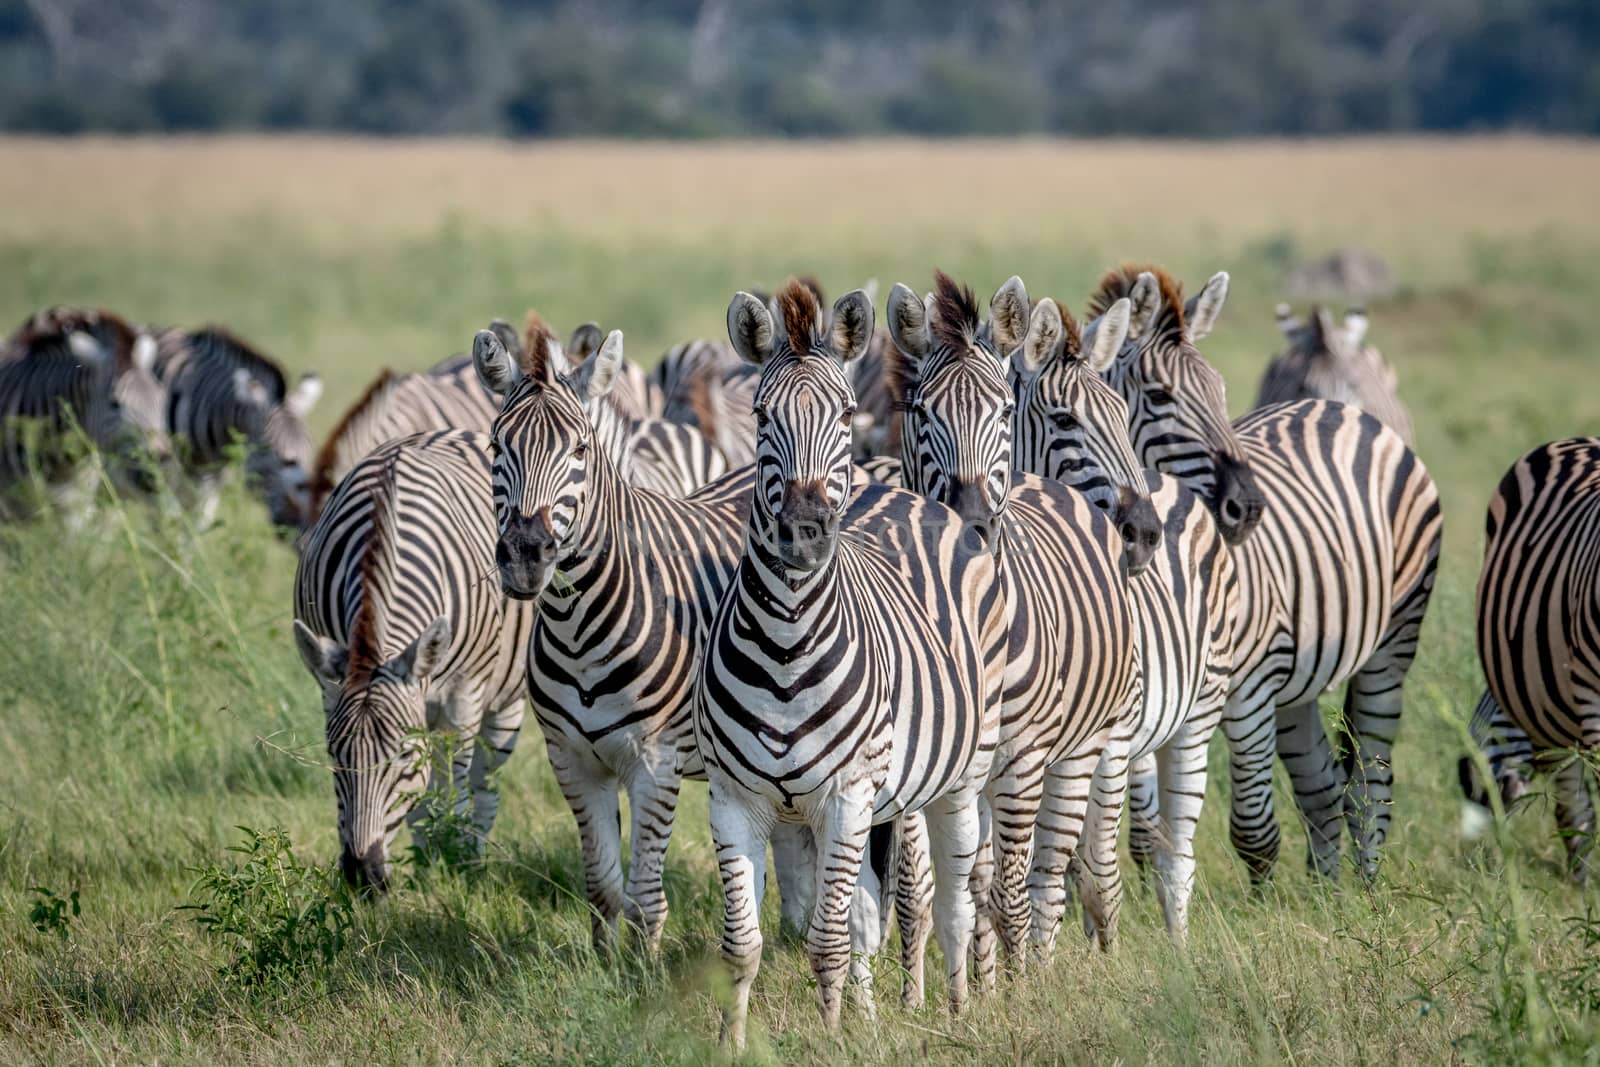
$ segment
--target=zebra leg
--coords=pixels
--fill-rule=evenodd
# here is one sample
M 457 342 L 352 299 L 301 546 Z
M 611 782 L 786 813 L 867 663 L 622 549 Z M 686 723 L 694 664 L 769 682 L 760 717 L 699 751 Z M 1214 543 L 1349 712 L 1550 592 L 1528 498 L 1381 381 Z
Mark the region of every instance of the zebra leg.
M 1032 907 L 1030 950 L 1037 963 L 1047 963 L 1053 953 L 1056 938 L 1068 901 L 1067 874 L 1082 832 L 1092 779 L 1103 749 L 1103 743 L 1089 746 L 1089 750 L 1064 758 L 1046 769 L 1042 802 L 1034 833 L 1034 854 L 1027 881 L 1028 893 Z
M 1231 792 L 1230 840 L 1249 871 L 1252 884 L 1259 887 L 1270 878 L 1279 854 L 1281 835 L 1274 811 L 1273 770 L 1276 751 L 1275 710 L 1267 684 L 1247 685 L 1248 694 L 1237 690 L 1229 696 L 1221 723 L 1229 747 Z
M 638 933 L 650 953 L 658 952 L 668 908 L 664 887 L 664 864 L 673 828 L 681 781 L 676 768 L 676 752 L 657 750 L 647 753 L 633 765 L 627 778 L 627 787 L 630 806 L 629 866 L 624 897 L 624 914 L 627 921 Z
M 868 844 L 872 821 L 872 794 L 876 792 L 870 782 L 861 782 L 856 790 L 838 792 L 823 802 L 819 824 L 813 824 L 817 848 L 817 901 L 807 933 L 807 947 L 816 980 L 819 1010 L 824 1026 L 835 1031 L 840 1023 L 843 989 L 851 967 L 851 913 Z
M 886 897 L 894 885 L 897 846 L 895 825 L 893 821 L 870 827 L 868 838 L 868 850 L 862 864 L 850 916 L 851 959 L 849 988 L 853 995 L 853 1002 L 871 1019 L 877 1018 L 871 965 L 881 949 L 886 936 L 886 921 L 891 902 Z
M 1163 820 L 1155 855 L 1155 885 L 1170 939 L 1181 948 L 1186 941 L 1189 905 L 1195 874 L 1194 838 L 1204 802 L 1207 783 L 1209 741 L 1218 723 L 1214 713 L 1201 720 L 1189 722 L 1156 754 Z
M 975 795 L 964 793 L 937 799 L 924 809 L 929 835 L 930 853 L 935 874 L 933 903 L 934 931 L 944 956 L 949 977 L 949 1005 L 953 1015 L 965 1009 L 968 997 L 967 955 L 974 926 L 975 914 L 970 887 L 971 872 L 981 845 L 978 806 Z
M 991 781 L 987 789 L 993 814 L 991 836 L 997 871 L 988 904 L 994 913 L 1009 974 L 1020 975 L 1026 970 L 1026 943 L 1031 915 L 1028 879 L 1033 856 L 1033 839 L 1039 819 L 1046 772 L 1041 764 L 1043 753 L 1018 756 L 1002 776 Z M 980 968 L 980 982 L 985 978 Z
M 781 927 L 785 935 L 797 938 L 802 937 L 809 923 L 815 902 L 816 846 L 810 827 L 802 823 L 777 822 L 771 830 L 771 845 L 775 878 L 780 897 Z
M 1343 822 L 1345 783 L 1342 767 L 1335 762 L 1321 719 L 1317 701 L 1313 699 L 1299 705 L 1278 710 L 1277 749 L 1292 779 L 1296 801 L 1308 833 L 1308 869 L 1334 882 L 1338 881 Z
M 592 933 L 597 951 L 609 951 L 615 940 L 617 921 L 624 911 L 625 899 L 622 867 L 619 792 L 616 781 L 592 760 L 587 760 L 552 738 L 547 738 L 547 752 L 557 781 L 577 821 L 583 853 L 586 893 L 592 912 Z
M 1115 734 L 1104 750 L 1092 782 L 1081 847 L 1077 851 L 1073 869 L 1083 903 L 1085 932 L 1094 939 L 1101 949 L 1108 951 L 1114 947 L 1117 935 L 1122 888 L 1117 849 L 1119 829 L 1127 791 L 1131 736 L 1137 722 L 1130 716 L 1118 722 Z
M 771 808 L 726 782 L 719 772 L 710 768 L 710 823 L 723 890 L 724 916 L 721 951 L 733 983 L 733 999 L 723 1010 L 721 1041 L 739 1052 L 745 1047 L 749 994 L 760 965 L 762 946 L 760 908 L 764 890 L 767 839 L 773 822 Z
M 492 777 L 509 757 L 516 745 L 526 710 L 526 702 L 519 697 L 509 705 L 486 717 L 478 736 L 468 783 L 472 794 L 472 821 L 478 836 L 480 851 L 493 825 L 499 807 L 499 793 Z
M 1147 874 L 1153 856 L 1159 848 L 1157 835 L 1161 832 L 1161 819 L 1162 811 L 1159 796 L 1160 785 L 1157 761 L 1153 753 L 1147 753 L 1133 762 L 1130 772 L 1127 806 L 1129 817 L 1129 849 L 1135 865 L 1142 875 Z
M 1394 628 L 1376 652 L 1350 680 L 1346 694 L 1344 774 L 1349 784 L 1345 800 L 1345 815 L 1364 878 L 1370 881 L 1376 876 L 1381 846 L 1386 838 L 1391 815 L 1393 775 L 1390 756 L 1400 723 L 1403 682 L 1414 658 L 1422 614 L 1421 608 L 1413 611 L 1414 619 Z M 1425 597 L 1419 603 L 1425 609 Z
M 1567 850 L 1569 870 L 1580 885 L 1586 884 L 1594 832 L 1594 811 L 1589 793 L 1587 765 L 1582 755 L 1575 753 L 1563 753 L 1564 760 L 1553 773 L 1552 782 L 1555 795 L 1555 814 L 1558 831 Z
M 980 993 L 993 991 L 996 984 L 996 928 L 991 893 L 995 878 L 996 844 L 994 837 L 992 809 L 987 799 L 980 795 L 978 800 L 980 844 L 969 883 L 971 888 L 975 917 L 970 964 Z
M 900 838 L 896 861 L 895 909 L 901 944 L 901 962 L 904 974 L 901 1004 L 907 1009 L 920 1008 L 924 1003 L 926 946 L 932 931 L 933 876 L 930 861 L 926 822 L 921 812 L 901 816 Z

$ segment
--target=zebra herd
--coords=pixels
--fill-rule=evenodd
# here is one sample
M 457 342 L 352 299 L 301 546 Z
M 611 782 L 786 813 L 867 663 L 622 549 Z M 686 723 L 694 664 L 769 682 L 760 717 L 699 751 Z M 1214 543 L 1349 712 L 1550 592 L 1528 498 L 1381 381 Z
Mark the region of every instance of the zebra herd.
M 784 920 L 805 936 L 824 1022 L 837 1026 L 846 994 L 872 1012 L 869 959 L 898 925 L 906 1005 L 922 1002 L 926 940 L 939 940 L 952 1011 L 1008 973 L 1047 962 L 1074 889 L 1096 944 L 1115 944 L 1122 891 L 1117 832 L 1126 811 L 1133 859 L 1149 867 L 1171 938 L 1185 940 L 1211 739 L 1220 729 L 1228 759 L 1231 842 L 1256 883 L 1271 878 L 1281 843 L 1271 787 L 1275 756 L 1283 761 L 1308 838 L 1308 868 L 1336 881 L 1347 831 L 1360 875 L 1373 879 L 1390 822 L 1393 744 L 1440 553 L 1440 502 L 1363 311 L 1278 315 L 1288 347 L 1266 370 L 1257 409 L 1230 421 L 1223 379 L 1198 350 L 1227 301 L 1229 275 L 1217 273 L 1190 299 L 1164 270 L 1110 270 L 1087 302 L 1086 322 L 1011 277 L 982 309 L 970 290 L 938 271 L 926 296 L 896 284 L 879 316 L 866 289 L 827 304 L 811 280 L 735 296 L 727 308 L 728 342 L 677 345 L 648 373 L 624 357 L 622 332 L 584 323 L 564 341 L 535 313 L 520 332 L 496 319 L 459 355 L 419 374 L 381 374 L 315 453 L 304 422 L 321 389 L 314 375 L 292 387 L 275 363 L 223 329 L 141 329 L 109 313 L 56 308 L 29 318 L 0 353 L 0 491 L 41 484 L 69 512 L 82 515 L 102 474 L 136 492 L 170 460 L 209 524 L 230 445 L 244 443 L 246 473 L 276 524 L 299 532 L 293 632 L 299 654 L 322 688 L 344 875 L 359 888 L 383 890 L 401 822 L 428 836 L 423 795 L 441 796 L 484 840 L 497 812 L 491 775 L 514 749 L 530 701 L 557 781 L 577 823 L 597 947 L 613 947 L 624 925 L 654 951 L 668 919 L 663 874 L 683 779 L 705 780 L 724 905 L 722 953 L 735 983 L 723 1036 L 740 1046 L 763 943 L 759 918 L 770 845 Z M 1510 469 L 1492 502 L 1477 617 L 1486 688 L 1460 775 L 1469 802 L 1515 801 L 1538 769 L 1551 771 L 1575 873 L 1584 875 L 1594 818 L 1579 749 L 1600 748 L 1600 439 L 1574 439 L 1533 451 Z M 1343 684 L 1346 708 L 1330 740 L 1317 701 Z M 441 759 L 424 744 L 429 730 L 466 740 Z M 631 809 L 626 870 L 620 817 L 624 789 Z

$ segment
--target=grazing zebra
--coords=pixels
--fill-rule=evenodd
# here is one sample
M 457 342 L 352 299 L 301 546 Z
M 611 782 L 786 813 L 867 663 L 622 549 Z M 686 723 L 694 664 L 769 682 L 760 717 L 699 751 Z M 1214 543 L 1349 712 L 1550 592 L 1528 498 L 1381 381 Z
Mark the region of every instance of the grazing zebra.
M 420 730 L 446 730 L 464 743 L 455 751 L 448 784 L 435 779 L 434 791 L 447 793 L 457 815 L 469 813 L 480 847 L 494 820 L 499 797 L 487 778 L 510 755 L 522 724 L 526 649 L 534 614 L 532 605 L 506 602 L 495 582 L 488 437 L 478 433 L 440 430 L 390 441 L 357 463 L 339 484 L 310 533 L 300 557 L 295 584 L 295 641 L 305 666 L 322 687 L 328 747 L 333 766 L 343 873 L 354 886 L 382 890 L 388 882 L 391 844 L 403 817 L 421 834 L 428 806 L 416 804 L 435 771 L 420 754 Z
M 165 389 L 153 373 L 157 342 L 110 312 L 57 307 L 34 314 L 6 342 L 4 359 L 0 359 L 0 514 L 23 513 L 31 509 L 11 492 L 38 476 L 50 500 L 76 524 L 85 520 L 98 483 L 97 467 L 84 454 L 79 433 L 111 460 L 115 479 L 142 490 L 152 489 L 146 459 L 163 459 L 169 450 L 165 424 Z
M 1595 824 L 1584 752 L 1600 749 L 1600 645 L 1597 608 L 1600 603 L 1600 437 L 1556 441 L 1527 452 L 1505 473 L 1487 510 L 1485 556 L 1477 591 L 1477 645 L 1487 684 L 1472 723 L 1473 738 L 1485 749 L 1491 779 L 1507 804 L 1524 793 L 1535 770 L 1554 774 L 1556 817 L 1576 879 L 1586 881 Z M 1469 757 L 1460 766 L 1469 799 L 1486 808 L 1488 800 Z
M 205 528 L 214 523 L 228 450 L 238 438 L 248 443 L 247 472 L 267 504 L 273 523 L 295 529 L 307 524 L 310 511 L 309 481 L 314 449 L 303 422 L 323 391 L 318 376 L 308 373 L 290 390 L 279 365 L 223 329 L 208 326 L 199 331 L 167 330 L 159 336 L 155 372 L 167 389 L 167 428 L 172 437 L 186 442 L 180 456 L 199 499 L 199 527 Z
M 658 946 L 667 911 L 662 879 L 681 778 L 704 775 L 694 741 L 689 702 L 707 627 L 735 568 L 752 480 L 748 470 L 727 475 L 685 500 L 629 485 L 597 438 L 585 404 L 609 390 L 622 363 L 622 333 L 614 331 L 595 355 L 560 377 L 550 336 L 540 331 L 518 361 L 494 332 L 481 331 L 474 340 L 474 362 L 487 385 L 505 397 L 492 429 L 494 508 L 499 534 L 495 555 L 502 587 L 511 598 L 540 603 L 529 651 L 528 682 L 555 775 L 578 824 L 597 947 L 612 944 L 620 917 L 636 927 L 652 948 Z M 618 787 L 630 795 L 630 864 L 623 883 Z M 791 921 L 798 888 L 790 883 L 784 906 Z
M 1272 758 L 1276 751 L 1290 773 L 1309 837 L 1308 866 L 1330 878 L 1337 878 L 1342 816 L 1356 842 L 1362 874 L 1372 878 L 1390 818 L 1392 745 L 1399 725 L 1402 683 L 1412 661 L 1437 568 L 1441 522 L 1437 491 L 1426 469 L 1396 433 L 1360 410 L 1332 401 L 1306 401 L 1260 409 L 1232 424 L 1227 420 L 1223 380 L 1194 347 L 1211 329 L 1226 297 L 1227 275 L 1219 272 L 1186 306 L 1176 283 L 1162 271 L 1121 268 L 1108 273 L 1091 304 L 1097 315 L 1125 296 L 1132 302 L 1130 338 L 1105 374 L 1129 405 L 1130 434 L 1143 461 L 1182 482 L 1210 506 L 1230 547 L 1241 591 L 1236 628 L 1237 650 L 1223 722 L 1232 760 L 1232 841 L 1257 881 L 1270 876 L 1280 844 L 1272 796 Z M 1321 692 L 1349 680 L 1340 759 L 1333 758 L 1317 707 Z
M 697 689 L 695 730 L 710 782 L 710 816 L 724 892 L 723 957 L 733 971 L 734 999 L 724 1016 L 724 1039 L 742 1048 L 750 989 L 760 965 L 762 942 L 758 913 L 765 870 L 765 845 L 775 823 L 806 824 L 815 836 L 819 892 L 806 935 L 824 1025 L 838 1027 L 847 972 L 853 972 L 868 998 L 866 965 L 852 962 L 852 912 L 873 826 L 920 810 L 926 822 L 933 865 L 935 928 L 948 965 L 950 1006 L 960 1011 L 967 998 L 967 953 L 975 917 L 968 881 L 980 843 L 978 799 L 998 733 L 998 684 L 1005 640 L 992 555 L 954 511 L 914 494 L 876 484 L 852 492 L 851 431 L 855 402 L 843 366 L 865 350 L 872 334 L 873 306 L 860 290 L 839 299 L 828 324 L 812 290 L 792 281 L 778 295 L 781 331 L 766 305 L 746 292 L 735 295 L 728 312 L 729 336 L 740 356 L 761 369 L 756 395 L 757 458 L 741 561 L 713 622 Z
M 1314 307 L 1308 322 L 1302 323 L 1293 317 L 1287 305 L 1278 306 L 1278 322 L 1289 346 L 1271 361 L 1264 372 L 1255 407 L 1303 399 L 1325 398 L 1359 407 L 1396 431 L 1409 444 L 1413 441 L 1410 416 L 1396 393 L 1396 375 L 1377 348 L 1364 342 L 1369 320 L 1362 309 L 1349 309 L 1341 326 L 1336 326 L 1327 309 Z
M 1149 567 L 1129 582 L 1142 668 L 1142 701 L 1136 710 L 1128 757 L 1156 780 L 1142 809 L 1133 812 L 1155 853 L 1156 885 L 1169 933 L 1180 943 L 1186 938 L 1188 905 L 1194 878 L 1193 840 L 1207 785 L 1208 747 L 1227 700 L 1239 591 L 1232 560 L 1216 524 L 1198 497 L 1173 478 L 1151 471 L 1146 476 L 1164 530 Z M 1118 473 L 1128 466 L 1128 408 L 1121 396 L 1100 377 L 1120 350 L 1127 330 L 1129 306 L 1120 299 L 1081 333 L 1071 315 L 1047 297 L 1034 307 L 1026 339 L 1014 361 L 1012 380 L 1017 399 L 1013 466 L 1067 483 L 1107 511 L 1119 505 Z M 1035 863 L 1033 888 L 1046 913 L 1034 931 L 1035 943 L 1047 955 L 1063 905 L 1060 871 Z M 1092 882 L 1118 887 L 1115 823 L 1103 823 L 1079 854 Z M 1114 778 L 1096 788 L 1120 790 L 1124 783 Z
M 1030 923 L 1030 859 L 1063 878 L 1088 818 L 1095 833 L 1110 832 L 1113 851 L 1122 797 L 1114 785 L 1129 737 L 1122 725 L 1139 702 L 1138 649 L 1127 594 L 1127 572 L 1142 570 L 1156 552 L 1161 530 L 1124 428 L 1105 470 L 1109 511 L 1097 510 L 1086 495 L 1031 473 L 1013 473 L 1013 429 L 1031 432 L 1032 407 L 1018 413 L 1004 354 L 1019 350 L 1030 326 L 1029 300 L 1020 279 L 1012 278 L 994 294 L 989 323 L 981 323 L 972 293 L 938 272 L 932 300 L 925 303 L 903 284 L 894 286 L 886 308 L 892 344 L 886 354 L 887 393 L 902 416 L 902 470 L 906 487 L 953 508 L 969 526 L 986 532 L 1003 590 L 1007 636 L 999 745 L 983 795 L 991 817 L 995 872 L 991 889 L 986 861 L 975 880 L 978 971 L 985 986 L 992 980 L 995 932 L 1020 971 Z M 1084 899 L 1100 920 L 1107 945 L 1114 939 L 1119 888 L 1108 879 L 1084 884 Z M 1111 352 L 1122 343 L 1126 305 L 1100 333 Z M 1050 899 L 1032 893 L 1041 922 L 1061 902 L 1059 878 Z M 1091 791 L 1091 775 L 1103 763 L 1114 786 Z M 921 980 L 920 960 L 907 959 L 908 986 Z M 906 995 L 920 1002 L 920 987 Z

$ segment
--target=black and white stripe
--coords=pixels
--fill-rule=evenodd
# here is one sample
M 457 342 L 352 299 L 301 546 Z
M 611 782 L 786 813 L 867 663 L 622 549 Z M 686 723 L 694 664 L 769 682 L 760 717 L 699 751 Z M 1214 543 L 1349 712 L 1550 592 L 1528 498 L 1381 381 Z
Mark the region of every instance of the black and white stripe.
M 1239 591 L 1231 558 L 1214 520 L 1198 498 L 1175 479 L 1150 470 L 1146 474 L 1162 533 L 1149 565 L 1129 581 L 1142 671 L 1142 699 L 1134 713 L 1126 756 L 1141 787 L 1130 802 L 1136 856 L 1143 846 L 1154 850 L 1158 891 L 1170 935 L 1184 941 L 1195 867 L 1193 840 L 1207 785 L 1208 748 L 1227 698 Z M 1016 468 L 1065 482 L 1108 511 L 1118 506 L 1118 481 L 1131 462 L 1126 401 L 1100 376 L 1122 348 L 1130 307 L 1121 299 L 1082 332 L 1055 302 L 1045 298 L 1035 307 L 1013 379 L 1018 401 L 1013 459 Z M 1091 882 L 1118 888 L 1115 823 L 1101 822 L 1080 854 Z M 1052 872 L 1036 889 L 1059 917 L 1060 876 Z M 1096 791 L 1121 790 L 1123 783 L 1108 773 L 1096 779 Z M 1056 927 L 1047 917 L 1034 935 L 1047 949 Z M 1089 918 L 1104 935 L 1100 916 L 1090 907 Z M 1129 763 L 1103 765 L 1105 771 L 1120 772 Z
M 460 814 L 469 814 L 480 844 L 494 821 L 499 797 L 487 778 L 512 752 L 522 723 L 526 648 L 534 617 L 533 605 L 506 602 L 495 578 L 488 439 L 484 434 L 441 430 L 390 441 L 357 463 L 336 488 L 303 546 L 295 582 L 295 641 L 306 666 L 322 687 L 338 812 L 342 870 L 354 885 L 382 889 L 389 878 L 391 846 L 402 820 L 423 813 L 416 800 L 431 783 Z M 419 758 L 419 732 L 449 731 L 460 743 L 448 775 Z
M 1490 776 L 1507 805 L 1525 792 L 1534 771 L 1553 774 L 1556 818 L 1576 877 L 1586 879 L 1595 824 L 1585 754 L 1600 747 L 1600 437 L 1564 439 L 1529 451 L 1506 471 L 1487 510 L 1485 555 L 1477 592 L 1477 646 L 1487 685 L 1471 727 L 1488 761 Z M 1488 804 L 1469 760 L 1462 760 L 1462 779 L 1472 801 Z
M 0 514 L 29 510 L 26 502 L 16 498 L 16 492 L 37 477 L 53 503 L 75 521 L 84 520 L 98 485 L 98 467 L 85 452 L 83 438 L 109 460 L 114 477 L 141 490 L 151 488 L 147 460 L 165 458 L 168 447 L 165 419 L 165 390 L 154 374 L 156 339 L 106 311 L 56 307 L 34 314 L 6 340 L 0 363 Z
M 1278 306 L 1278 324 L 1289 346 L 1269 363 L 1263 375 L 1255 405 L 1260 407 L 1303 399 L 1328 399 L 1350 404 L 1378 418 L 1410 444 L 1413 439 L 1410 415 L 1398 397 L 1396 374 L 1377 348 L 1365 341 L 1369 319 L 1359 307 L 1348 310 L 1342 323 L 1336 325 L 1329 311 L 1314 306 L 1306 323 L 1294 318 L 1287 305 Z
M 755 426 L 751 403 L 759 375 L 754 368 L 742 362 L 729 345 L 698 339 L 669 348 L 651 373 L 650 380 L 661 397 L 661 416 L 671 422 L 696 426 L 726 457 L 730 467 L 741 467 L 754 461 Z
M 978 799 L 997 740 L 1001 606 L 991 553 L 970 539 L 954 511 L 909 492 L 871 484 L 852 493 L 851 432 L 855 401 L 843 365 L 861 354 L 871 337 L 873 312 L 864 292 L 852 292 L 835 304 L 829 326 L 811 290 L 793 281 L 779 294 L 780 324 L 758 298 L 740 292 L 729 307 L 729 336 L 742 357 L 762 368 L 754 402 L 758 427 L 755 477 L 742 561 L 713 623 L 698 689 L 695 726 L 711 787 L 711 824 L 724 890 L 723 956 L 734 974 L 733 1004 L 725 1011 L 725 1039 L 742 1046 L 750 992 L 763 946 L 758 916 L 768 837 L 775 823 L 807 824 L 817 840 L 818 894 L 806 938 L 824 1024 L 838 1026 L 846 977 L 853 973 L 869 996 L 865 963 L 852 964 L 851 907 L 867 907 L 875 894 L 857 894 L 873 826 L 919 810 L 926 820 L 934 870 L 934 926 L 948 965 L 951 1007 L 962 1008 L 967 995 L 967 955 L 974 919 L 969 880 L 980 842 Z M 873 916 L 857 914 L 857 929 L 874 936 Z
M 1276 861 L 1280 837 L 1273 810 L 1272 763 L 1275 752 L 1284 760 L 1309 831 L 1309 866 L 1332 879 L 1337 876 L 1343 824 L 1350 828 L 1364 876 L 1373 876 L 1389 822 L 1392 782 L 1390 756 L 1401 713 L 1401 693 L 1436 574 L 1441 524 L 1438 495 L 1430 475 L 1398 434 L 1353 407 L 1329 401 L 1306 401 L 1257 410 L 1229 424 L 1222 379 L 1193 345 L 1209 332 L 1226 296 L 1227 276 L 1219 273 L 1186 306 L 1176 283 L 1163 273 L 1126 268 L 1108 275 L 1094 301 L 1099 311 L 1123 296 L 1134 306 L 1129 340 L 1106 374 L 1128 402 L 1131 434 L 1143 461 L 1177 478 L 1210 505 L 1231 551 L 1242 591 L 1235 664 L 1223 725 L 1231 749 L 1233 842 L 1256 879 L 1268 877 Z M 1339 757 L 1331 750 L 1317 707 L 1321 692 L 1349 681 Z
M 213 326 L 194 331 L 168 329 L 159 336 L 155 373 L 167 390 L 167 430 L 178 445 L 179 457 L 197 495 L 200 527 L 209 527 L 215 518 L 222 476 L 232 446 L 240 440 L 247 446 L 246 469 L 254 485 L 264 498 L 275 525 L 297 528 L 309 523 L 311 470 L 314 451 L 304 420 L 322 393 L 320 378 L 307 373 L 291 390 L 279 365 L 227 331 Z

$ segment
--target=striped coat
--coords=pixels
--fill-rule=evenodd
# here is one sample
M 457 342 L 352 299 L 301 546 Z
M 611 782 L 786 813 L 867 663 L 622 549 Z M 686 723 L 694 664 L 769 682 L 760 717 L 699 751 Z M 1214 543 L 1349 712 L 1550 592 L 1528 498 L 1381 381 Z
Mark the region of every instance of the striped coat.
M 1472 723 L 1472 732 L 1487 757 L 1490 778 L 1507 804 L 1523 795 L 1534 770 L 1554 775 L 1556 819 L 1574 872 L 1581 882 L 1587 877 L 1594 827 L 1588 769 L 1578 752 L 1600 748 L 1600 438 L 1574 438 L 1546 444 L 1525 454 L 1505 473 L 1487 510 L 1485 554 L 1477 591 L 1477 646 L 1487 685 Z M 1462 775 L 1470 799 L 1485 807 L 1488 802 L 1470 760 L 1463 760 Z
M 392 842 L 402 819 L 409 819 L 422 842 L 440 804 L 418 804 L 416 794 L 430 784 L 443 805 L 470 817 L 477 849 L 492 826 L 499 799 L 488 778 L 511 753 L 521 728 L 527 643 L 534 619 L 533 605 L 505 600 L 495 579 L 488 440 L 484 434 L 439 430 L 390 441 L 357 463 L 336 488 L 303 546 L 295 579 L 295 639 L 305 665 L 322 688 L 338 808 L 342 869 L 352 884 L 382 890 L 389 877 Z M 448 766 L 433 767 L 416 752 L 418 732 L 447 731 L 457 742 Z

